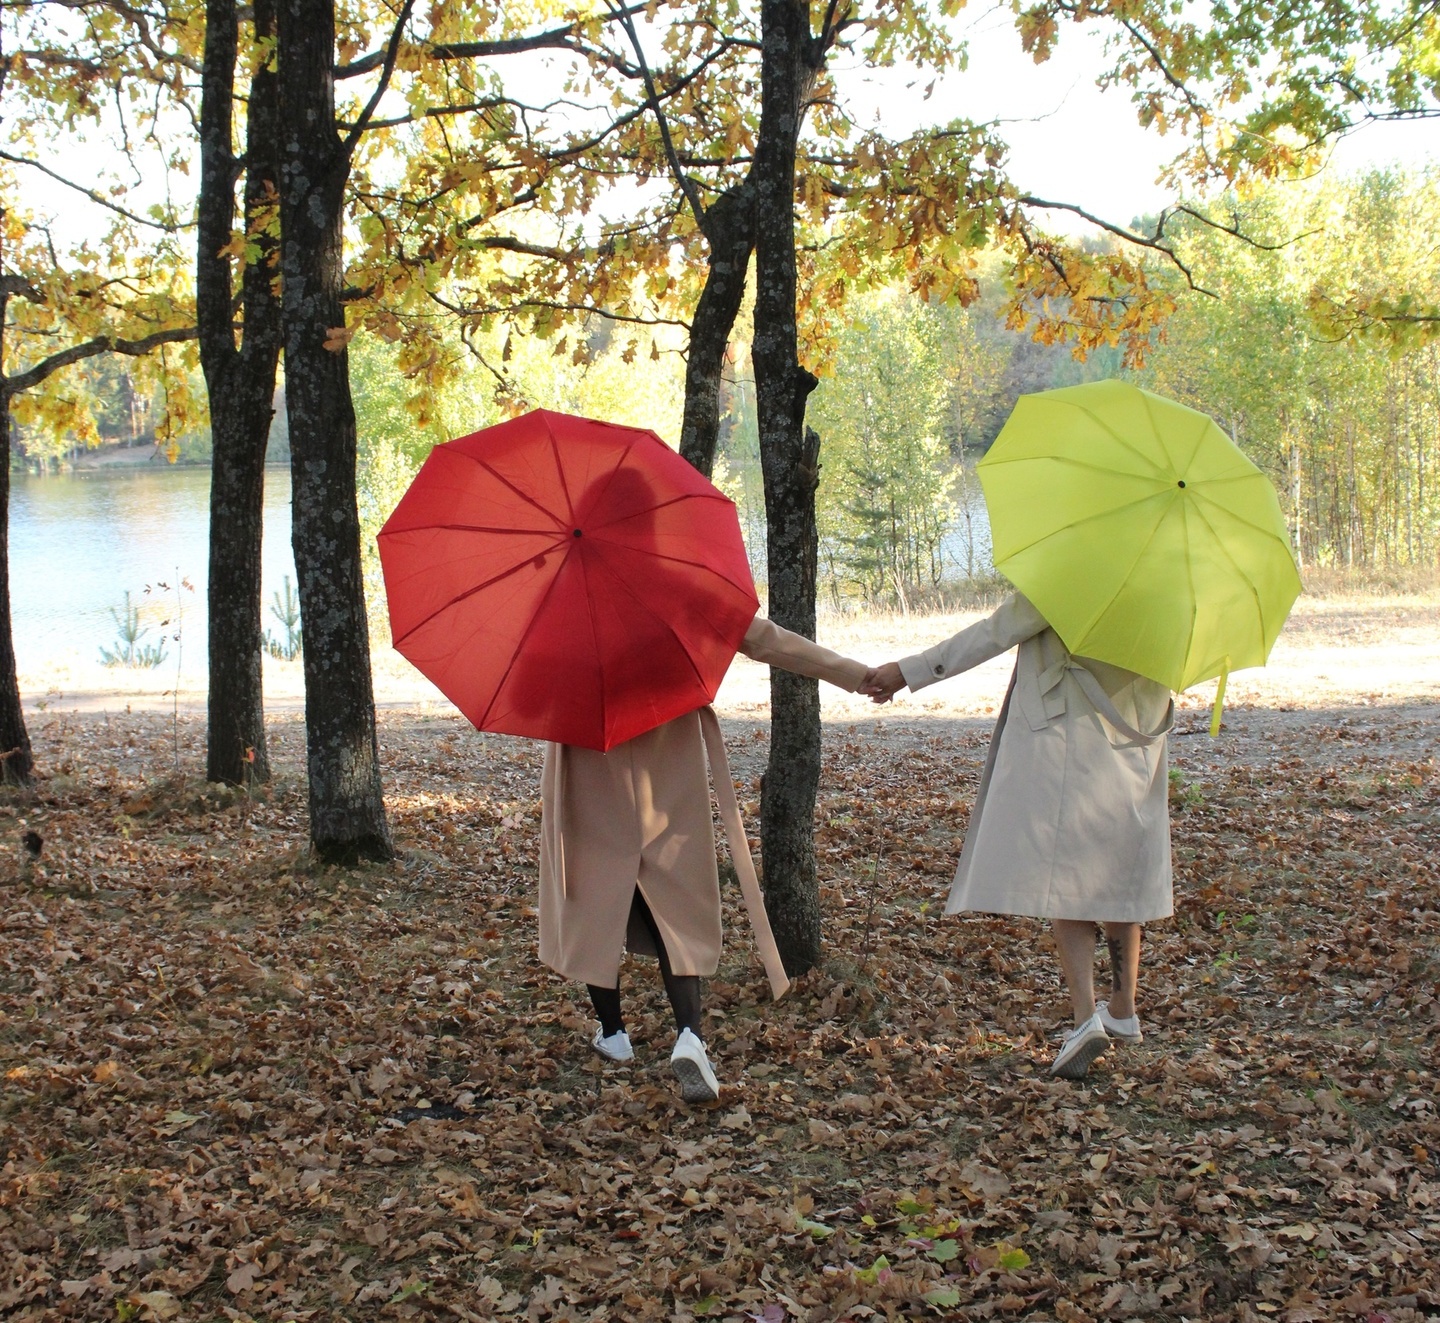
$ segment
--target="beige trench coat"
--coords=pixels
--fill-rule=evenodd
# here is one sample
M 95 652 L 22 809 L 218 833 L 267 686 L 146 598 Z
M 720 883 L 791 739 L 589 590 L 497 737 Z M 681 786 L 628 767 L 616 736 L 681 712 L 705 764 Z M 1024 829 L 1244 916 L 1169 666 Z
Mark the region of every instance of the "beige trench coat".
M 709 976 L 716 970 L 722 944 L 721 905 L 707 768 L 707 744 L 723 814 L 735 797 L 713 713 L 708 708 L 675 719 L 604 753 L 568 745 L 549 744 L 542 776 L 542 833 L 540 867 L 540 958 L 563 976 L 599 986 L 616 987 L 623 951 L 654 955 L 653 944 L 643 925 L 628 923 L 637 885 L 653 915 L 675 974 Z M 739 650 L 754 660 L 827 681 L 853 693 L 860 685 L 868 668 L 756 616 Z M 758 892 L 742 829 L 726 831 L 759 945 L 777 995 L 786 986 Z M 737 808 L 731 821 L 739 828 Z
M 974 911 L 1109 922 L 1147 922 L 1173 913 L 1168 803 L 1168 732 L 1174 717 L 1171 694 L 1157 682 L 1095 660 L 1074 657 L 1029 600 L 1018 594 L 1007 599 L 991 616 L 936 646 L 898 663 L 912 691 L 969 669 L 1018 645 L 1017 662 L 991 743 L 946 912 Z

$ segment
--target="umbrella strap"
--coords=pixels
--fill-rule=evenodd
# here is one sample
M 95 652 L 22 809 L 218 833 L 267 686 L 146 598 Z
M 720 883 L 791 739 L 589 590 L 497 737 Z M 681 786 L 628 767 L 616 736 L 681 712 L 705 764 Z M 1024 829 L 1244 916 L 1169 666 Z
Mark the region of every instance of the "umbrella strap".
M 1119 734 L 1125 737 L 1126 743 L 1114 747 L 1146 747 L 1154 744 L 1168 734 L 1174 723 L 1174 704 L 1172 699 L 1167 708 L 1166 715 L 1158 729 L 1153 732 L 1143 732 L 1126 722 L 1093 673 L 1073 659 L 1066 667 L 1076 679 L 1082 691 L 1103 720 Z
M 1209 733 L 1212 738 L 1217 738 L 1220 732 L 1222 722 L 1223 704 L 1229 668 L 1229 658 L 1227 657 L 1220 676 L 1213 705 Z
M 790 984 L 782 963 L 768 918 L 753 859 L 750 852 L 731 775 L 721 730 L 714 709 L 706 705 L 699 713 L 702 731 L 730 856 L 737 875 L 761 959 L 766 971 L 774 998 L 778 999 L 786 992 Z

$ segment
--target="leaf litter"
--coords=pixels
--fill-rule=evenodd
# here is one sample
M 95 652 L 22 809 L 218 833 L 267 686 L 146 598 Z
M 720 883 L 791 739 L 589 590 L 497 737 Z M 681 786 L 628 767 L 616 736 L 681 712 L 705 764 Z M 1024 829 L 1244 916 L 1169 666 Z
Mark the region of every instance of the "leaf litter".
M 1229 744 L 1198 738 L 1206 713 L 1185 710 L 1172 749 L 1177 916 L 1147 928 L 1142 973 L 1143 1045 L 1106 1051 L 1082 1085 L 1051 1081 L 1044 1071 L 1068 1013 L 1049 940 L 1032 920 L 941 914 L 989 733 L 976 719 L 829 726 L 816 834 L 827 955 L 782 1003 L 769 1004 L 732 886 L 726 886 L 728 948 L 706 995 L 707 1033 L 724 1091 L 713 1110 L 686 1107 L 667 1076 L 671 1028 L 653 963 L 630 963 L 623 977 L 636 1063 L 604 1066 L 588 1049 L 589 1005 L 535 958 L 539 748 L 408 711 L 381 715 L 388 807 L 403 856 L 394 866 L 315 868 L 306 857 L 302 727 L 292 716 L 271 722 L 278 782 L 253 798 L 173 772 L 170 718 L 52 714 L 35 733 L 43 777 L 0 805 L 10 849 L 0 927 L 0 1312 L 23 1319 L 223 1319 L 810 1320 L 928 1318 L 1319 1320 L 1401 1323 L 1440 1315 L 1440 1133 L 1436 1081 L 1440 1023 L 1440 787 L 1432 706 L 1268 714 L 1231 708 Z M 752 827 L 767 739 L 764 724 L 730 720 L 726 735 Z M 202 767 L 203 726 L 180 719 L 182 768 Z

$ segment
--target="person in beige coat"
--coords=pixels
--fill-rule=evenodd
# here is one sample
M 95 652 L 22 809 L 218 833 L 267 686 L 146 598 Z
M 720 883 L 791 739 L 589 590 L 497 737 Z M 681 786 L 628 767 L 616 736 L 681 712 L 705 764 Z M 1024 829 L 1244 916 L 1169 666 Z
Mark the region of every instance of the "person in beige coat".
M 676 1023 L 677 1039 L 671 1062 L 687 1102 L 718 1099 L 718 1086 L 702 1041 L 700 979 L 716 971 L 722 943 L 721 904 L 707 771 L 707 755 L 731 854 L 773 993 L 780 996 L 788 985 L 764 909 L 714 711 L 707 707 L 674 719 L 605 753 L 560 743 L 548 745 L 542 779 L 539 952 L 541 960 L 565 977 L 586 982 L 600 1024 L 592 1044 L 607 1059 L 625 1061 L 634 1055 L 620 1010 L 619 971 L 624 951 L 657 957 Z M 854 693 L 868 674 L 865 664 L 845 658 L 757 615 L 746 632 L 739 651 L 754 660 L 827 681 Z
M 1053 1075 L 1080 1079 L 1113 1037 L 1134 1043 L 1142 1038 L 1135 1002 L 1142 924 L 1173 913 L 1168 804 L 1168 734 L 1173 718 L 1172 696 L 1166 687 L 1130 671 L 1072 654 L 1027 598 L 1015 593 L 988 617 L 942 643 L 873 671 L 863 688 L 881 703 L 905 686 L 916 691 L 1018 647 L 1016 664 L 990 746 L 946 913 L 973 911 L 1034 916 L 1051 920 L 1076 1023 L 1051 1065 Z M 1095 924 L 1103 925 L 1110 953 L 1112 988 L 1108 1002 L 1094 1003 Z

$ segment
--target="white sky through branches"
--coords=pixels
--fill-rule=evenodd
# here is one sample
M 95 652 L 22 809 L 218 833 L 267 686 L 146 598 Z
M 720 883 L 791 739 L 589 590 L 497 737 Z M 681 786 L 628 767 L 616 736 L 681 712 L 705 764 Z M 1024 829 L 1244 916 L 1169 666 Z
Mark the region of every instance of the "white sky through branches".
M 1010 7 L 990 4 L 962 10 L 956 23 L 969 47 L 969 67 L 938 79 L 928 99 L 924 93 L 933 76 L 910 69 L 870 70 L 841 53 L 833 61 L 837 91 L 859 124 L 877 123 L 892 138 L 959 117 L 997 122 L 1011 149 L 1006 168 L 1020 189 L 1053 201 L 1073 204 L 1122 226 L 1175 200 L 1173 188 L 1158 181 L 1165 165 L 1185 148 L 1185 139 L 1140 128 L 1127 91 L 1098 89 L 1095 73 L 1106 66 L 1103 29 L 1097 24 L 1064 27 L 1052 59 L 1038 66 L 1022 50 Z M 1440 157 L 1440 120 L 1371 124 L 1338 144 L 1330 166 L 1347 173 L 1390 164 L 1416 168 Z M 15 169 L 28 205 L 50 215 L 58 245 L 65 249 L 103 232 L 114 216 L 36 172 L 22 167 Z M 112 174 L 133 187 L 134 175 L 97 132 L 87 142 L 71 142 L 46 164 L 104 192 Z M 567 67 L 565 59 L 541 54 L 496 62 L 512 88 L 542 101 L 559 89 Z M 125 202 L 137 211 L 167 195 L 184 208 L 198 183 L 198 169 L 186 174 L 156 170 Z M 1078 236 L 1092 229 L 1075 215 L 1053 210 L 1045 219 L 1046 228 Z M 634 199 L 622 186 L 614 199 L 622 208 Z M 369 90 L 346 85 L 345 93 L 368 96 Z

